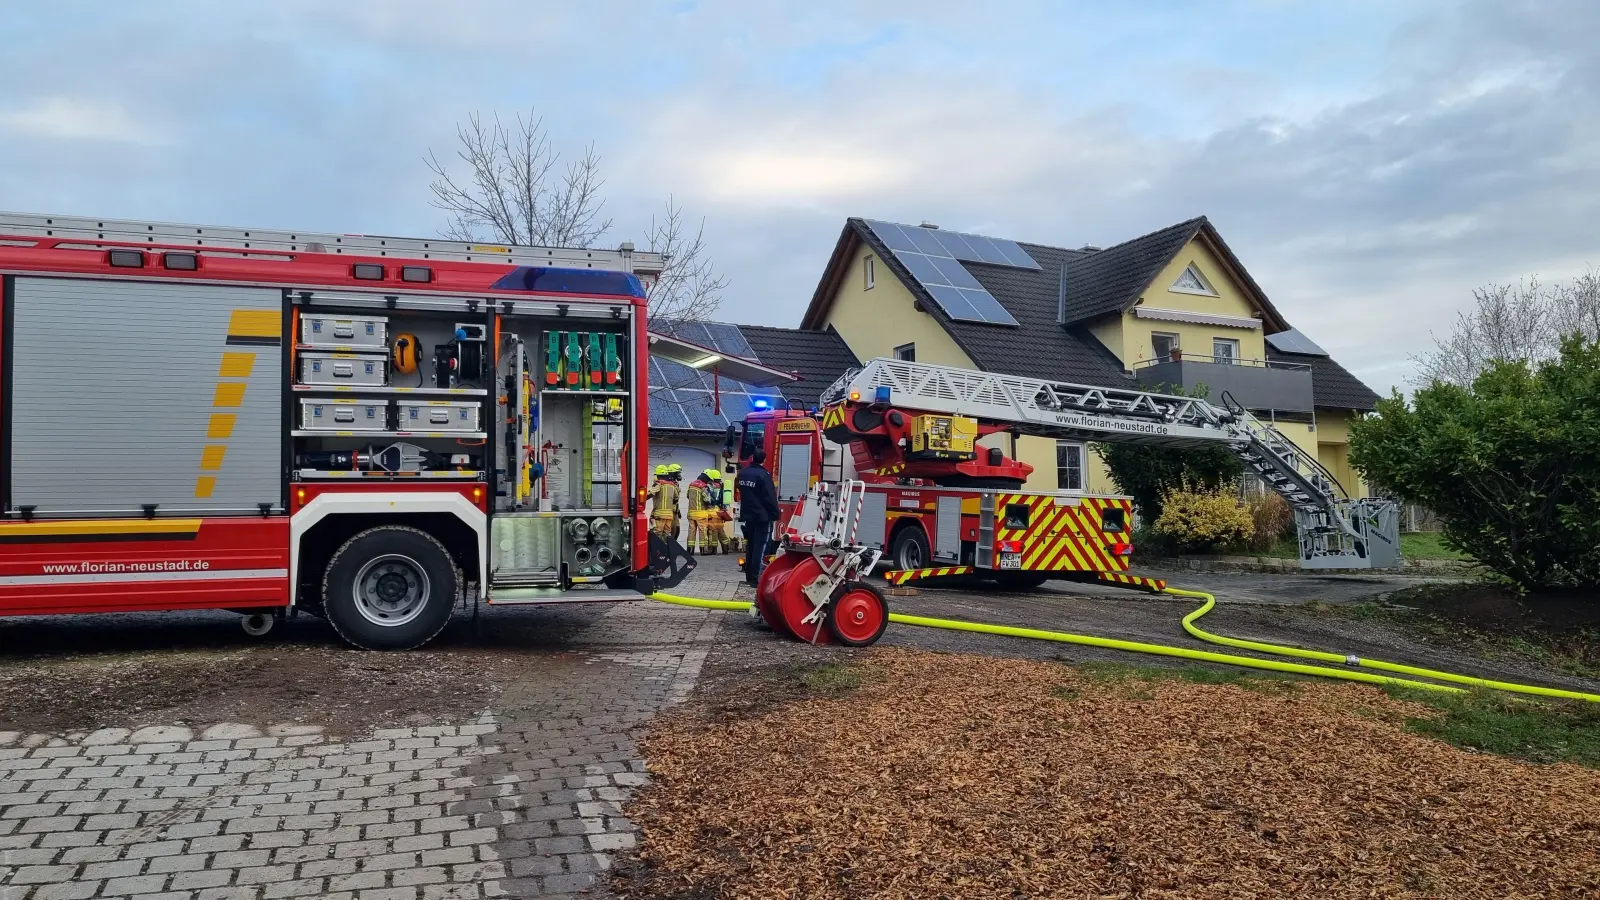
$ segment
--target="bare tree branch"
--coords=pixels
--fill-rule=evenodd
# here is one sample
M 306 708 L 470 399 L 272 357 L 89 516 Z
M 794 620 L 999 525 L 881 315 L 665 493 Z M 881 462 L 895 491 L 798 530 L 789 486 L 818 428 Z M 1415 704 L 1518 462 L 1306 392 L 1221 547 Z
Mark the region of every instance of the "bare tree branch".
M 458 180 L 431 150 L 425 160 L 436 179 L 431 183 L 432 205 L 451 215 L 443 234 L 455 240 L 494 240 L 504 244 L 587 248 L 611 229 L 612 219 L 602 217 L 604 201 L 601 195 L 600 158 L 591 143 L 581 157 L 568 163 L 559 182 L 550 177 L 560 162 L 541 120 L 531 111 L 508 126 L 496 114 L 490 123 L 474 112 L 458 130 L 457 157 L 469 173 Z
M 728 283 L 727 277 L 716 271 L 704 241 L 704 220 L 692 225 L 686 221 L 683 209 L 669 196 L 659 217 L 653 216 L 648 234 L 648 250 L 662 253 L 667 258 L 662 272 L 649 291 L 648 298 L 652 318 L 677 322 L 707 320 L 721 307 L 722 294 Z
M 1473 291 L 1473 308 L 1460 314 L 1448 336 L 1434 335 L 1434 350 L 1412 358 L 1418 369 L 1413 382 L 1423 386 L 1436 380 L 1466 386 L 1493 361 L 1522 361 L 1535 364 L 1555 356 L 1563 338 L 1576 333 L 1600 340 L 1600 276 L 1592 271 L 1569 282 L 1544 285 L 1535 276 L 1518 285 L 1490 284 Z
M 585 147 L 581 156 L 562 165 L 541 120 L 532 111 L 507 125 L 497 115 L 487 120 L 475 112 L 457 128 L 457 159 L 465 174 L 457 176 L 430 150 L 425 161 L 435 177 L 431 183 L 432 205 L 451 215 L 443 234 L 459 241 L 491 240 L 512 245 L 587 248 L 611 230 L 613 220 L 603 216 L 605 182 L 600 176 L 601 159 L 592 143 Z M 648 249 L 663 254 L 666 265 L 648 293 L 652 326 L 671 332 L 679 322 L 707 320 L 719 309 L 728 278 L 716 272 L 704 239 L 704 220 L 692 224 L 672 196 L 652 219 L 647 236 Z M 714 403 L 709 399 L 680 400 L 665 393 L 677 389 L 702 389 L 701 374 L 687 368 L 651 384 L 652 402 L 673 403 L 684 409 L 688 403 Z

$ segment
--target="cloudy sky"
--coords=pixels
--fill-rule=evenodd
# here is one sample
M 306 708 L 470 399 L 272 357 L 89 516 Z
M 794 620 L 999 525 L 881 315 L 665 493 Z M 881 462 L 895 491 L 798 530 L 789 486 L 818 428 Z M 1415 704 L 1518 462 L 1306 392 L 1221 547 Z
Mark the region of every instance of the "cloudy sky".
M 593 142 L 603 158 L 614 241 L 641 238 L 650 214 L 669 193 L 705 222 L 717 263 L 731 280 L 722 318 L 759 324 L 796 325 L 846 216 L 863 215 L 1066 246 L 1113 243 L 1200 213 L 1208 214 L 1285 315 L 1381 391 L 1408 378 L 1409 362 L 1479 284 L 1537 273 L 1552 280 L 1600 265 L 1600 4 L 1587 0 L 1383 0 L 1163 2 L 748 2 L 737 0 L 667 3 L 399 0 L 320 2 L 53 2 L 0 7 L 0 209 L 364 233 L 436 235 L 446 219 L 429 205 L 427 151 L 452 152 L 456 123 L 470 113 L 538 109 L 559 148 Z

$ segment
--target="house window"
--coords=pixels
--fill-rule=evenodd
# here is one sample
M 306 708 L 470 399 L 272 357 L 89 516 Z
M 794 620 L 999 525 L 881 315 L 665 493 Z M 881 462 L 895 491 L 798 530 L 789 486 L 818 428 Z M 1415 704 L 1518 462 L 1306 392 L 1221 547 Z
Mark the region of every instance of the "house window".
M 1239 359 L 1239 341 L 1234 339 L 1213 338 L 1213 354 L 1214 362 L 1221 364 L 1236 364 Z
M 1190 263 L 1171 286 L 1169 290 L 1173 292 L 1204 295 L 1209 296 L 1218 296 L 1214 290 L 1194 265 Z
M 911 362 L 916 362 L 915 346 L 914 342 L 895 347 L 893 351 L 893 355 L 896 360 Z
M 875 260 L 873 256 L 867 255 L 864 261 L 864 289 L 869 290 L 875 286 Z
M 1084 444 L 1062 441 L 1058 441 L 1056 450 L 1057 462 L 1058 490 L 1065 491 L 1080 492 L 1084 490 Z
M 1155 359 L 1162 362 L 1171 361 L 1178 358 L 1179 352 L 1179 338 L 1177 334 L 1153 332 L 1151 336 L 1152 351 Z

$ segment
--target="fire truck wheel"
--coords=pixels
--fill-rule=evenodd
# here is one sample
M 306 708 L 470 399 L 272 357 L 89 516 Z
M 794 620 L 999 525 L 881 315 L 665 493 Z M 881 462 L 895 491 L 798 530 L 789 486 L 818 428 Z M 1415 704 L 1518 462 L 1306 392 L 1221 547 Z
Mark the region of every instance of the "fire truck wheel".
M 441 631 L 452 614 L 456 591 L 456 569 L 447 549 L 428 533 L 406 526 L 390 525 L 372 528 L 355 535 L 336 552 L 327 566 L 323 583 L 326 617 L 340 636 L 354 646 L 374 650 L 412 649 L 426 643 Z
M 896 533 L 892 541 L 890 556 L 895 568 L 902 571 L 921 569 L 927 566 L 931 556 L 929 541 L 925 532 L 919 525 L 907 525 Z
M 861 582 L 846 582 L 837 588 L 826 613 L 826 626 L 837 642 L 845 646 L 862 647 L 875 643 L 883 634 L 888 624 L 887 602 L 876 588 Z

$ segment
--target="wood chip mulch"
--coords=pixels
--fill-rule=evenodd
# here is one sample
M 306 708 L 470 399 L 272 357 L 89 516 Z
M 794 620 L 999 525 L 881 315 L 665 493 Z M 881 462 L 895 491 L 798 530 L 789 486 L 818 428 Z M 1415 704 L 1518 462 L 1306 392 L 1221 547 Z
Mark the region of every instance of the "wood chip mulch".
M 1539 766 L 1462 750 L 1403 731 L 1403 719 L 1433 712 L 1361 685 L 1318 683 L 1248 687 L 1169 680 L 1114 681 L 1055 664 L 878 648 L 859 657 L 870 676 L 860 689 L 835 699 L 803 699 L 732 720 L 692 708 L 655 724 L 643 747 L 655 780 L 627 809 L 641 828 L 640 860 L 620 872 L 612 888 L 627 898 L 803 898 L 1048 897 L 1232 898 L 1285 896 L 1495 898 L 1600 897 L 1600 772 L 1569 765 Z

